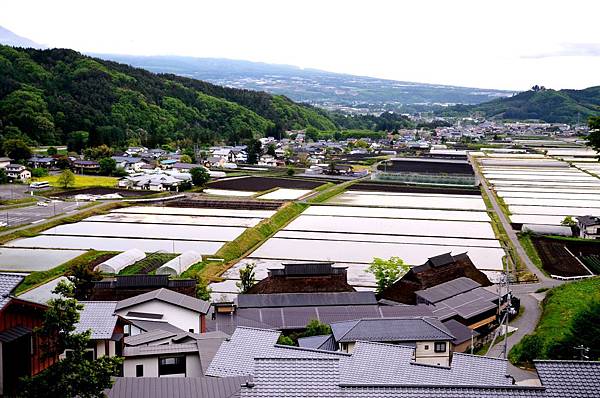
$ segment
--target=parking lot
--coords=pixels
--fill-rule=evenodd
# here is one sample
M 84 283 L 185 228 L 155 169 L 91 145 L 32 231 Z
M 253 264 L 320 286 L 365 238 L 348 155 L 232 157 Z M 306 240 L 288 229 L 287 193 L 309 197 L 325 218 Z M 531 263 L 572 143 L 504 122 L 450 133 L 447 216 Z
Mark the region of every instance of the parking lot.
M 0 184 L 0 200 L 10 200 L 21 199 L 28 196 L 29 186 L 25 184 Z
M 52 202 L 48 202 L 48 206 L 39 206 L 35 203 L 31 206 L 9 209 L 0 210 L 0 222 L 7 223 L 9 227 L 32 223 L 37 223 L 58 214 L 71 212 L 76 210 L 80 206 L 85 203 L 56 201 Z

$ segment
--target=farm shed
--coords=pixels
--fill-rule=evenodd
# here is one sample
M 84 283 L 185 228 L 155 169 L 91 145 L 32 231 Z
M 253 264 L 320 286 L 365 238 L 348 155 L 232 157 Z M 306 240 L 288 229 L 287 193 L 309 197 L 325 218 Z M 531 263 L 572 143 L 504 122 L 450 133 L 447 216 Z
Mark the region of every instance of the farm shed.
M 161 275 L 171 275 L 176 276 L 182 273 L 186 270 L 192 265 L 202 260 L 202 255 L 195 251 L 191 250 L 183 253 L 177 257 L 171 260 L 164 264 L 156 270 L 156 274 Z
M 132 264 L 145 258 L 146 254 L 138 249 L 131 249 L 115 256 L 96 266 L 95 270 L 107 273 L 111 273 L 116 274 L 126 267 Z
M 525 224 L 521 227 L 523 232 L 528 232 L 539 235 L 551 235 L 568 236 L 572 236 L 572 231 L 571 227 L 567 226 L 552 225 L 532 224 Z

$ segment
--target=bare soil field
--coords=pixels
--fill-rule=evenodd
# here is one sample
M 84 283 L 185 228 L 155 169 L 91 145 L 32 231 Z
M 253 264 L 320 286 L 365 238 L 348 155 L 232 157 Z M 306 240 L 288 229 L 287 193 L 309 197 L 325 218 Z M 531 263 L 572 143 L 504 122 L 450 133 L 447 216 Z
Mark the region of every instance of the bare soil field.
M 275 188 L 308 189 L 313 189 L 325 183 L 324 181 L 300 179 L 296 178 L 257 177 L 253 176 L 246 177 L 215 181 L 208 184 L 207 188 L 246 191 L 252 191 L 257 192 L 269 190 Z
M 460 189 L 441 187 L 414 186 L 396 183 L 359 182 L 349 187 L 349 190 L 369 191 L 375 191 L 407 193 L 422 193 L 464 195 L 474 195 L 478 196 L 482 194 L 478 188 L 466 189 Z
M 52 196 L 61 197 L 70 197 L 76 195 L 82 194 L 89 195 L 101 195 L 112 194 L 116 193 L 124 197 L 138 197 L 156 194 L 154 191 L 130 190 L 112 188 L 100 187 L 96 187 L 94 188 L 87 188 L 65 191 L 57 193 L 53 193 Z
M 543 268 L 550 274 L 568 277 L 574 276 L 589 275 L 587 271 L 581 264 L 575 256 L 581 260 L 582 256 L 588 256 L 592 254 L 600 254 L 600 243 L 594 242 L 584 242 L 554 239 L 545 237 L 531 237 L 532 241 L 542 262 Z

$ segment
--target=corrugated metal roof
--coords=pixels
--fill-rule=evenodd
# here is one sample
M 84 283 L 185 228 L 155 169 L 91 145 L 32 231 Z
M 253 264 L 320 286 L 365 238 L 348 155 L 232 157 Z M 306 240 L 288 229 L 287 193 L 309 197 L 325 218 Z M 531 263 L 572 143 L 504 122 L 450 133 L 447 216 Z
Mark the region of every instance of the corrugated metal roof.
M 471 329 L 457 321 L 453 319 L 443 322 L 443 324 L 451 333 L 455 338 L 452 343 L 457 345 L 471 339 L 471 337 L 475 338 L 480 335 L 478 332 Z
M 497 307 L 493 300 L 497 300 L 498 296 L 484 287 L 477 288 L 436 303 L 433 310 L 433 314 L 439 319 L 443 321 L 457 315 L 466 320 L 491 310 Z
M 123 300 L 118 302 L 116 310 L 120 310 L 139 304 L 154 300 L 158 300 L 205 314 L 210 310 L 210 303 L 168 289 L 162 288 Z
M 4 343 L 8 343 L 17 339 L 23 336 L 30 334 L 33 331 L 29 328 L 21 326 L 17 326 L 0 332 L 0 342 Z
M 176 398 L 230 398 L 238 395 L 242 384 L 245 384 L 248 379 L 247 377 L 234 377 L 214 378 L 210 377 L 160 378 L 147 377 L 135 378 L 121 378 L 116 378 L 111 389 L 105 391 L 108 398 L 163 398 L 167 397 Z
M 238 294 L 237 301 L 238 308 L 257 308 L 280 307 L 328 306 L 363 305 L 370 305 L 377 304 L 374 292 L 337 292 L 335 293 L 293 293 L 271 294 Z
M 416 291 L 414 294 L 430 303 L 436 303 L 459 294 L 466 292 L 481 286 L 478 282 L 466 277 L 460 277 L 453 280 L 439 284 L 435 286 L 422 290 Z

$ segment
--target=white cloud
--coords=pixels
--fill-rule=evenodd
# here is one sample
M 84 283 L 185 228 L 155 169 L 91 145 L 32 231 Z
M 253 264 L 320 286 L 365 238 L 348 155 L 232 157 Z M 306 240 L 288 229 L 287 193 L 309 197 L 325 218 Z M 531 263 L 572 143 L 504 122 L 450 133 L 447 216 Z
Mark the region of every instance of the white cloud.
M 565 47 L 565 43 L 600 43 L 600 34 L 596 21 L 600 4 L 582 0 L 569 1 L 509 0 L 501 2 L 457 0 L 290 0 L 148 1 L 106 0 L 99 2 L 68 0 L 1 0 L 0 5 L 0 25 L 38 42 L 90 52 L 132 54 L 172 54 L 205 57 L 219 57 L 288 64 L 401 80 L 495 88 L 525 89 L 536 83 L 555 88 L 580 88 L 600 84 L 597 74 L 600 58 L 592 47 Z M 562 50 L 568 57 L 548 56 Z

